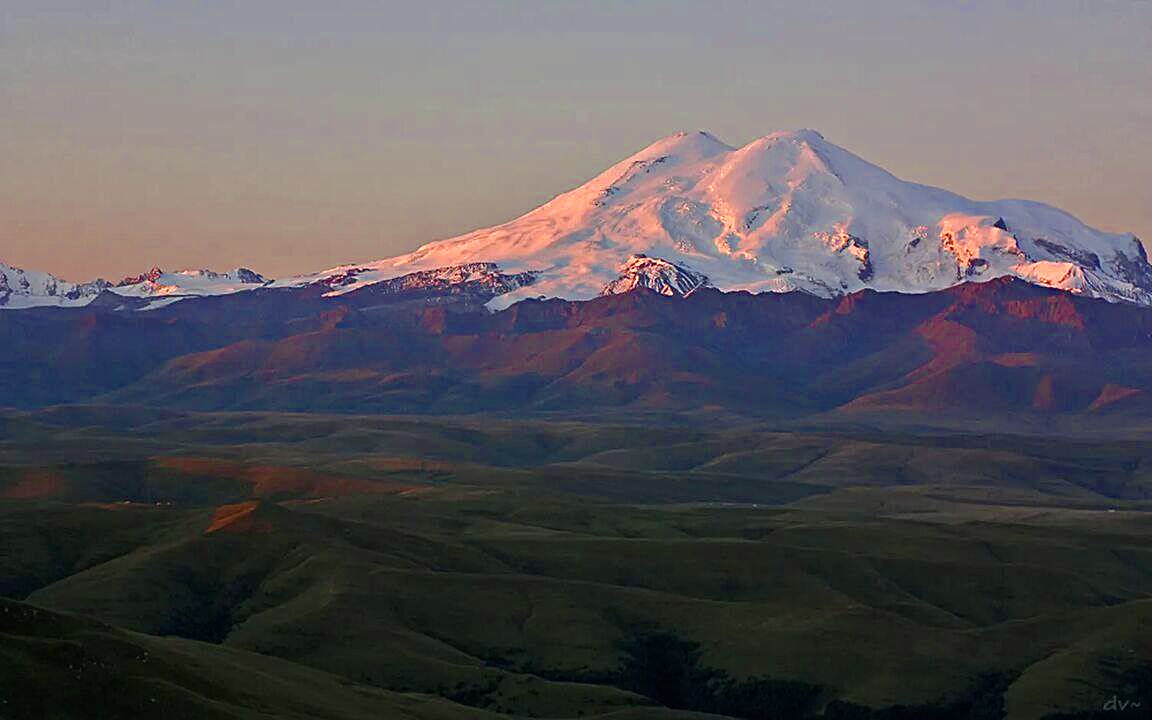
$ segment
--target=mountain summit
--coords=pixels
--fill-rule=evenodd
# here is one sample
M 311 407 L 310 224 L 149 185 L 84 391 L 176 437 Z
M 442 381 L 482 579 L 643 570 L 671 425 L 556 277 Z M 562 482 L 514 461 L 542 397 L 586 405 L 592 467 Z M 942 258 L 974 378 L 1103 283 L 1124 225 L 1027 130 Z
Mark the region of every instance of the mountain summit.
M 628 281 L 636 257 L 657 258 L 724 290 L 775 291 L 801 290 L 829 297 L 868 288 L 881 291 L 928 292 L 965 282 L 1012 275 L 1037 284 L 1110 300 L 1152 304 L 1152 268 L 1137 237 L 1094 230 L 1058 208 L 1022 200 L 974 201 L 941 189 L 907 182 L 831 143 L 815 130 L 773 133 L 735 149 L 706 132 L 682 132 L 663 138 L 585 183 L 511 222 L 428 244 L 409 254 L 356 267 L 359 281 L 344 287 L 342 293 L 398 275 L 473 262 L 495 263 L 505 272 L 536 272 L 536 281 L 493 300 L 496 307 L 539 295 L 585 300 Z M 349 270 L 339 268 L 288 282 L 299 284 Z

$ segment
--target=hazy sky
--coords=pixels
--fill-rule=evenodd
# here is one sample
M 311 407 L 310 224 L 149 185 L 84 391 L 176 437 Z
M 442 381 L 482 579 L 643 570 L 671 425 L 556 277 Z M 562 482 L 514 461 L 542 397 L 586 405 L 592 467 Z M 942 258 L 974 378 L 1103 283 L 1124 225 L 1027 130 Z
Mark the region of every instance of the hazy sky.
M 167 268 L 249 266 L 272 276 L 394 255 L 429 240 L 508 220 L 582 181 L 654 140 L 681 129 L 706 129 L 733 145 L 777 130 L 807 127 L 904 178 L 942 186 L 975 198 L 1024 197 L 1059 205 L 1098 227 L 1152 238 L 1152 1 L 1132 0 L 743 2 L 549 0 L 364 2 L 273 0 L 194 1 L 0 0 L 0 260 L 77 279 L 121 276 L 157 264 Z

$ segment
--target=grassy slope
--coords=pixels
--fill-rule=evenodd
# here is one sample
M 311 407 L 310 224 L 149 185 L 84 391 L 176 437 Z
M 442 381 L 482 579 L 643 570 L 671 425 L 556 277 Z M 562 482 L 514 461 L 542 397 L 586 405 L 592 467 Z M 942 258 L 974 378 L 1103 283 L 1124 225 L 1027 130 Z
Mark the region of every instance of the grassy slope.
M 54 612 L 28 604 L 0 599 L 0 718 L 98 718 L 102 720 L 159 716 L 180 719 L 309 719 L 481 720 L 508 716 L 422 694 L 391 692 L 276 658 L 227 647 L 172 637 L 161 638 L 132 632 L 73 615 Z M 702 720 L 712 716 L 651 707 L 626 707 L 603 714 L 579 716 L 607 720 Z
M 1124 639 L 1148 633 L 1152 555 L 1143 503 L 1146 447 L 1130 442 L 1065 443 L 1055 448 L 1026 438 L 875 436 L 605 426 L 585 424 L 337 418 L 273 415 L 170 415 L 125 435 L 106 421 L 36 426 L 0 446 L 0 491 L 26 481 L 32 445 L 60 433 L 45 460 L 66 479 L 61 496 L 15 498 L 0 504 L 5 557 L 6 594 L 54 608 L 85 613 L 141 632 L 184 635 L 279 657 L 368 686 L 446 694 L 485 686 L 490 707 L 553 718 L 625 708 L 637 698 L 609 688 L 549 681 L 540 675 L 613 667 L 619 638 L 636 624 L 659 623 L 703 644 L 706 662 L 739 675 L 768 674 L 825 683 L 839 696 L 873 704 L 930 700 L 958 691 L 973 674 L 993 668 L 1022 673 L 1008 695 L 1017 717 L 1033 717 L 1055 708 L 1088 707 L 1107 686 L 1094 670 L 1100 659 L 1123 649 L 1135 661 L 1152 659 L 1152 648 Z M 219 457 L 219 462 L 180 464 L 155 458 Z M 124 495 L 147 503 L 101 505 Z
M 284 661 L 224 647 L 175 638 L 158 638 L 120 630 L 91 620 L 55 613 L 22 603 L 0 600 L 0 699 L 0 716 L 15 718 L 126 718 L 162 715 L 171 718 L 321 718 L 342 719 L 390 717 L 428 720 L 487 716 L 487 714 L 432 698 L 388 692 L 358 684 L 337 676 L 304 668 Z

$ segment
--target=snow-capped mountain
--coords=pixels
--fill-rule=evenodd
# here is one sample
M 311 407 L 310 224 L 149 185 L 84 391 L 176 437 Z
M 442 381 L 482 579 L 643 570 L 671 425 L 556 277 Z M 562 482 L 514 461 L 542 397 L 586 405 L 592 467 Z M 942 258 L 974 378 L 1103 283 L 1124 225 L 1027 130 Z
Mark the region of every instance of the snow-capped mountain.
M 48 273 L 24 270 L 0 262 L 0 309 L 17 309 L 49 305 L 67 307 L 85 305 L 111 285 L 105 281 L 101 280 L 80 284 L 67 282 Z
M 160 304 L 194 296 L 229 294 L 264 286 L 269 282 L 261 275 L 245 268 L 220 273 L 209 270 L 185 270 L 171 273 L 155 268 L 140 275 L 126 278 L 115 284 L 102 279 L 84 283 L 74 283 L 62 280 L 48 273 L 26 270 L 0 263 L 0 309 L 18 309 L 36 307 L 84 307 L 102 293 L 109 292 L 122 296 L 155 300 L 149 306 L 154 307 Z
M 204 269 L 190 269 L 167 273 L 159 268 L 152 268 L 149 272 L 136 276 L 125 278 L 110 289 L 114 293 L 128 297 L 145 298 L 181 298 L 198 296 L 230 294 L 265 286 L 270 282 L 263 276 L 247 268 L 238 268 L 232 271 L 220 272 Z
M 645 287 L 668 295 L 685 295 L 704 284 L 724 290 L 804 291 L 827 298 L 863 289 L 919 293 L 1006 276 L 1087 296 L 1152 305 L 1152 267 L 1138 238 L 1095 230 L 1055 207 L 1023 200 L 974 201 L 944 190 L 907 182 L 829 142 L 813 130 L 774 133 L 735 149 L 704 132 L 680 133 L 664 138 L 612 167 L 585 184 L 508 223 L 428 244 L 402 256 L 274 281 L 243 268 L 223 274 L 200 269 L 169 273 L 156 269 L 111 287 L 103 281 L 78 285 L 0 265 L 0 307 L 15 308 L 43 305 L 84 305 L 104 291 L 146 300 L 149 308 L 195 296 L 227 294 L 263 287 L 280 288 L 322 287 L 327 298 L 373 288 L 379 294 L 446 293 L 489 299 L 488 306 L 498 310 L 524 298 L 542 296 L 579 300 Z
M 947 191 L 904 181 L 829 142 L 814 130 L 774 133 L 736 149 L 703 132 L 680 133 L 663 139 L 612 167 L 585 184 L 508 223 L 428 244 L 399 257 L 282 281 L 279 285 L 308 283 L 355 269 L 358 286 L 410 273 L 477 262 L 496 263 L 503 272 L 536 272 L 536 281 L 498 297 L 490 305 L 502 308 L 522 298 L 543 295 L 582 300 L 629 285 L 616 280 L 637 257 L 666 262 L 723 290 L 777 291 L 802 290 L 828 297 L 867 288 L 884 291 L 927 292 L 966 282 L 1011 275 L 1038 284 L 1111 300 L 1152 304 L 1152 272 L 1140 241 L 1131 235 L 1106 233 L 1090 228 L 1065 212 L 1040 203 L 1018 200 L 976 202 Z

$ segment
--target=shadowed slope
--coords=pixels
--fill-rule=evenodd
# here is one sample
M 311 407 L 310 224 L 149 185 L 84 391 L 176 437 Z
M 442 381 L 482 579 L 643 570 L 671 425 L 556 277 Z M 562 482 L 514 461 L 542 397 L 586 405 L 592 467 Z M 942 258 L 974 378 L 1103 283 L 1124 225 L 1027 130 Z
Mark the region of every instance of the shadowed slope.
M 244 342 L 211 352 L 184 356 L 109 397 L 117 401 L 210 409 L 237 408 L 434 412 L 537 410 L 580 412 L 596 408 L 662 411 L 709 408 L 760 416 L 793 417 L 840 408 L 852 412 L 892 409 L 932 412 L 937 418 L 980 411 L 992 417 L 1024 413 L 1091 413 L 1143 408 L 1139 395 L 1152 387 L 1152 311 L 1128 305 L 1114 305 L 1004 280 L 919 296 L 865 293 L 827 302 L 800 294 L 754 296 L 703 290 L 681 300 L 639 291 L 583 303 L 526 301 L 493 316 L 424 309 L 404 323 L 368 324 L 355 312 L 326 329 L 269 342 Z

